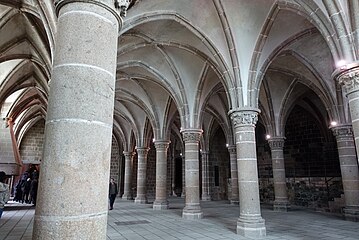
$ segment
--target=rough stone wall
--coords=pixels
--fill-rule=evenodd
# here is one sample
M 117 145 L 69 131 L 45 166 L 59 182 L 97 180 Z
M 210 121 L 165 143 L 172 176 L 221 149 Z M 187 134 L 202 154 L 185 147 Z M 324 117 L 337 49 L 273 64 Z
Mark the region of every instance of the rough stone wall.
M 321 133 L 319 124 L 314 117 L 301 107 L 294 108 L 287 121 L 286 128 L 284 151 L 287 187 L 289 200 L 292 205 L 297 205 L 312 208 L 324 208 L 328 207 L 328 202 L 340 197 L 342 191 L 342 185 L 338 154 L 336 143 L 335 139 L 330 131 Z M 260 197 L 262 202 L 272 202 L 274 198 L 273 180 L 270 151 L 268 144 L 263 139 L 264 133 L 260 127 L 257 131 L 257 147 L 258 165 L 260 181 Z
M 228 183 L 230 176 L 230 161 L 228 149 L 227 150 L 225 137 L 222 130 L 218 129 L 214 135 L 212 136 L 212 140 L 210 144 L 209 157 L 209 167 L 210 189 L 210 195 L 212 200 L 227 200 L 229 196 L 228 191 Z M 216 173 L 216 167 L 218 167 L 218 186 L 216 186 L 216 181 L 215 177 Z
M 156 149 L 153 143 L 151 143 L 150 149 L 148 153 L 147 160 L 147 167 L 146 178 L 147 198 L 150 203 L 151 202 L 155 199 L 155 195 L 156 177 Z
M 320 131 L 320 125 L 307 111 L 300 107 L 296 107 L 290 115 L 287 121 L 285 133 L 286 137 L 284 152 L 286 172 L 286 177 L 336 177 L 340 176 L 340 169 L 337 151 L 335 141 L 331 133 L 327 134 L 332 137 L 326 140 Z
M 27 131 L 23 138 L 19 150 L 20 148 L 20 155 L 22 160 L 25 164 L 28 161 L 34 162 L 38 162 L 41 161 L 43 148 L 44 140 L 45 120 L 40 120 Z
M 115 179 L 115 181 L 118 185 L 120 196 L 122 193 L 123 188 L 121 188 L 122 183 L 121 180 L 121 166 L 122 154 L 120 153 L 120 149 L 116 139 L 113 136 L 112 139 L 111 157 L 110 170 L 110 177 Z

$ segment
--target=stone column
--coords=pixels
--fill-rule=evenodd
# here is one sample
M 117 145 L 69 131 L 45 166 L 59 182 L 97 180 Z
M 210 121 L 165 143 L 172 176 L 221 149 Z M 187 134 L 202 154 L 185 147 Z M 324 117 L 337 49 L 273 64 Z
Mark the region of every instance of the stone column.
M 132 176 L 133 158 L 134 154 L 131 152 L 123 152 L 123 153 L 125 157 L 125 167 L 124 186 L 124 193 L 121 199 L 132 200 L 132 192 L 131 188 L 132 184 L 131 178 L 132 180 Z
M 237 159 L 236 146 L 234 145 L 230 146 L 228 146 L 228 149 L 230 157 L 231 184 L 232 195 L 230 200 L 231 204 L 239 205 L 239 195 L 238 180 L 238 176 Z
M 283 151 L 285 139 L 284 137 L 273 137 L 268 140 L 271 151 L 272 162 L 273 178 L 274 188 L 275 200 L 273 206 L 274 211 L 287 211 L 290 206 L 288 200 L 285 171 L 284 158 Z
M 146 181 L 147 173 L 146 175 L 147 167 L 147 156 L 149 149 L 150 148 L 143 147 L 139 148 L 136 148 L 136 149 L 138 156 L 138 160 L 137 179 L 137 195 L 135 199 L 135 203 L 138 203 L 143 204 L 147 203 L 146 190 Z
M 359 96 L 359 62 L 354 62 L 356 63 L 349 64 L 338 69 L 333 73 L 334 78 L 338 81 L 340 85 L 342 85 L 344 90 L 347 94 L 348 99 L 349 103 L 350 114 L 352 119 L 352 128 L 355 140 L 356 152 L 359 153 Z
M 182 188 L 181 197 L 184 198 L 185 196 L 186 190 L 185 185 L 186 187 L 185 178 L 185 156 L 183 153 L 181 157 L 182 165 Z
M 202 131 L 201 129 L 186 129 L 182 131 L 183 136 L 183 140 L 185 143 L 185 204 L 185 208 L 184 206 L 182 217 L 186 219 L 199 219 L 203 217 L 203 213 L 200 206 L 199 181 L 199 142 Z
M 156 153 L 156 193 L 155 200 L 153 204 L 153 209 L 156 210 L 161 210 L 168 209 L 167 190 L 167 152 L 169 145 L 169 141 L 155 141 Z
M 205 151 L 202 151 L 201 153 L 202 167 L 202 194 L 201 199 L 204 201 L 209 201 L 211 200 L 210 196 L 209 177 L 209 153 Z
M 240 214 L 237 223 L 237 233 L 246 237 L 257 238 L 262 237 L 266 235 L 265 221 L 261 216 L 259 193 L 257 162 L 255 135 L 255 124 L 257 123 L 259 110 L 251 108 L 244 108 L 232 110 L 229 113 L 234 126 L 237 151 L 238 182 L 239 186 Z
M 345 207 L 343 211 L 344 217 L 348 220 L 359 221 L 359 178 L 357 156 L 356 154 L 352 129 L 350 125 L 340 125 L 342 126 L 333 127 L 332 130 L 336 138 L 337 142 L 338 151 L 341 170 L 345 201 Z
M 113 114 L 118 32 L 121 25 L 121 20 L 116 11 L 112 10 L 113 2 L 109 0 L 88 1 L 72 0 L 58 0 L 56 6 L 58 17 L 56 44 L 56 50 L 54 56 L 52 78 L 50 84 L 50 90 L 45 132 L 45 138 L 36 209 L 34 220 L 33 239 L 75 239 L 106 239 L 108 203 L 108 193 L 112 137 Z

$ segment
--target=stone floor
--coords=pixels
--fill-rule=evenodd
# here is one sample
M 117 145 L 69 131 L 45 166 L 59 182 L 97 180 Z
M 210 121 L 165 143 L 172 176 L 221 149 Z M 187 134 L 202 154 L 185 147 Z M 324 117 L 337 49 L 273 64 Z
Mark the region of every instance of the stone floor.
M 224 201 L 206 202 L 201 202 L 204 214 L 204 219 L 198 220 L 185 220 L 181 218 L 181 214 L 184 203 L 184 199 L 178 198 L 170 198 L 170 210 L 156 211 L 153 210 L 151 204 L 141 205 L 128 201 L 117 199 L 114 210 L 109 212 L 108 223 L 107 240 L 118 240 L 123 239 L 136 240 L 145 239 L 152 240 L 159 239 L 170 240 L 174 239 L 187 240 L 194 239 L 198 240 L 213 239 L 247 239 L 236 234 L 236 223 L 239 212 L 239 207 L 231 205 Z M 299 239 L 304 240 L 338 239 L 343 240 L 359 240 L 359 223 L 345 221 L 336 216 L 300 209 L 293 209 L 289 212 L 285 213 L 278 213 L 264 207 L 262 214 L 266 221 L 267 235 L 264 239 L 276 240 L 278 239 L 289 240 Z M 27 240 L 31 239 L 34 211 L 34 207 L 10 202 L 6 207 L 0 222 L 0 240 Z

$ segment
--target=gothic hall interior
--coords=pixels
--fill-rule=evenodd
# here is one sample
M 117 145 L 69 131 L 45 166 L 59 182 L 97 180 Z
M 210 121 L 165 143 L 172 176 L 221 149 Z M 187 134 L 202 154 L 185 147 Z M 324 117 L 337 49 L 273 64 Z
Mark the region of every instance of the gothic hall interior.
M 189 221 L 205 221 L 207 203 L 223 202 L 236 207 L 239 216 L 234 224 L 238 237 L 263 238 L 270 235 L 260 207 L 269 208 L 272 212 L 313 211 L 339 216 L 344 221 L 359 221 L 359 176 L 358 169 L 359 133 L 359 2 L 354 0 L 69 0 L 0 0 L 0 171 L 5 171 L 12 196 L 16 194 L 16 186 L 24 174 L 31 179 L 39 177 L 32 239 L 106 239 L 108 215 L 109 179 L 114 178 L 118 188 L 118 198 L 139 207 L 150 204 L 155 216 L 171 207 L 170 197 L 182 202 L 181 219 Z

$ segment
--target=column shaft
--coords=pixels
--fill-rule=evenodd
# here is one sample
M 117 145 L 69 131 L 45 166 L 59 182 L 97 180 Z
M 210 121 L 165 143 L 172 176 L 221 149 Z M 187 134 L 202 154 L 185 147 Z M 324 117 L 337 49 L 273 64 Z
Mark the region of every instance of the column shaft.
M 182 214 L 183 218 L 188 219 L 198 219 L 203 217 L 203 213 L 200 206 L 199 181 L 199 139 L 203 130 L 193 129 L 187 129 L 182 131 L 183 135 L 183 139 L 185 143 L 185 197 L 185 207 Z
M 233 123 L 236 136 L 237 158 L 239 192 L 240 208 L 240 215 L 237 222 L 237 233 L 246 237 L 258 238 L 266 235 L 265 221 L 261 216 L 259 193 L 256 148 L 255 135 L 255 125 L 257 121 L 258 110 L 249 108 L 248 109 L 238 110 L 234 110 L 229 113 Z
M 271 149 L 272 161 L 273 178 L 274 188 L 275 200 L 273 205 L 274 211 L 287 211 L 289 206 L 286 183 L 285 169 L 284 160 L 283 150 L 284 146 L 284 137 L 274 137 L 269 140 L 268 141 Z
M 338 127 L 332 128 L 333 132 L 336 137 L 341 171 L 343 187 L 345 200 L 344 217 L 348 220 L 359 221 L 359 177 L 357 157 L 355 150 L 355 148 L 352 130 L 350 125 L 343 125 Z
M 133 153 L 131 152 L 123 152 L 123 153 L 125 157 L 125 167 L 124 186 L 124 193 L 122 197 L 124 199 L 131 200 L 132 198 L 132 194 L 131 187 L 132 183 L 131 182 L 132 176 L 133 158 Z
M 230 164 L 231 170 L 230 168 L 231 174 L 231 185 L 232 195 L 230 200 L 231 202 L 231 204 L 239 204 L 239 197 L 238 178 L 237 157 L 236 146 L 235 145 L 233 146 L 229 146 L 228 149 L 230 157 Z
M 185 174 L 185 154 L 182 154 L 181 160 L 182 162 L 182 188 L 181 197 L 184 198 L 186 193 L 186 189 Z
M 201 152 L 202 168 L 202 194 L 201 198 L 203 201 L 207 201 L 211 200 L 210 195 L 209 176 L 209 153 L 204 151 Z
M 135 203 L 138 203 L 143 204 L 147 203 L 146 191 L 147 163 L 147 156 L 149 149 L 150 148 L 137 148 L 138 158 L 137 180 L 137 195 L 135 199 Z
M 75 239 L 106 239 L 108 203 L 108 195 L 112 134 L 117 46 L 118 33 L 120 20 L 115 11 L 103 1 L 91 1 L 59 0 L 57 6 L 58 14 L 58 26 L 52 78 L 50 85 L 50 90 L 45 132 L 45 139 L 38 194 L 34 223 L 33 239 Z
M 155 210 L 159 210 L 168 209 L 167 190 L 167 152 L 169 144 L 169 141 L 157 141 L 155 142 L 156 152 L 156 193 L 155 200 L 153 204 L 153 209 Z
M 341 139 L 339 143 L 337 137 L 339 156 L 340 154 L 341 169 L 343 181 L 343 185 L 345 193 L 349 199 L 345 202 L 349 205 L 345 207 L 344 212 L 346 220 L 359 221 L 359 207 L 358 200 L 359 202 L 358 191 L 359 187 L 358 182 L 358 158 L 356 155 L 356 165 L 353 161 L 353 151 L 348 149 L 351 147 L 349 138 Z M 343 87 L 349 100 L 349 106 L 352 125 L 352 132 L 353 132 L 356 149 L 357 154 L 359 151 L 359 62 L 357 61 L 342 67 L 334 72 L 334 77 Z M 347 151 L 348 156 L 344 156 Z M 334 134 L 338 134 L 335 131 Z M 348 144 L 348 146 L 344 145 Z

